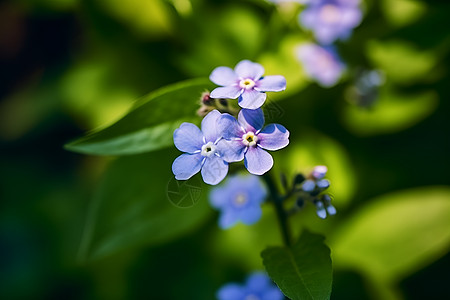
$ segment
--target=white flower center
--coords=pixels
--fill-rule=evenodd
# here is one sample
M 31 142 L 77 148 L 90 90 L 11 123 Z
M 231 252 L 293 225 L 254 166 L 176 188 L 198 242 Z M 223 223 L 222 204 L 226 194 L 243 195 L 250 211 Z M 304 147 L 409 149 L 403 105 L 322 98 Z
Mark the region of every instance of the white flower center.
M 202 156 L 209 157 L 215 154 L 216 152 L 216 147 L 212 142 L 208 142 L 208 143 L 202 146 L 201 153 Z
M 241 206 L 245 204 L 248 200 L 245 194 L 239 194 L 233 199 L 233 203 L 237 206 Z
M 327 4 L 322 7 L 319 13 L 319 18 L 323 21 L 329 23 L 337 23 L 340 19 L 340 13 L 341 15 L 339 8 L 336 6 L 331 4 Z
M 248 132 L 242 136 L 242 140 L 245 146 L 254 147 L 256 146 L 258 139 L 258 137 L 252 132 Z
M 254 87 L 256 83 L 251 79 L 243 79 L 239 82 L 239 86 L 244 89 L 250 89 Z

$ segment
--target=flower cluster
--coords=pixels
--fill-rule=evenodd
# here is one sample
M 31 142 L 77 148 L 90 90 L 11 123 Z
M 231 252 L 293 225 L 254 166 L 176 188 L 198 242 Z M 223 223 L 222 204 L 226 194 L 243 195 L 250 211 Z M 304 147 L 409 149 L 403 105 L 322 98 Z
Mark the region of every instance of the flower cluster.
M 360 5 L 361 0 L 305 0 L 295 1 L 293 0 L 279 1 L 272 0 L 271 2 L 277 3 L 286 2 L 295 2 L 305 4 L 305 7 L 299 15 L 298 20 L 300 26 L 312 32 L 315 39 L 318 44 L 312 43 L 306 43 L 297 48 L 296 53 L 297 58 L 303 66 L 307 76 L 315 80 L 323 87 L 330 87 L 336 84 L 343 74 L 344 66 L 332 45 L 336 40 L 345 40 L 349 38 L 354 28 L 361 23 L 363 14 Z
M 226 229 L 232 227 L 239 221 L 247 225 L 251 225 L 255 223 L 261 218 L 262 212 L 260 205 L 262 204 L 266 197 L 267 193 L 263 185 L 257 176 L 248 175 L 244 176 L 236 175 L 227 179 L 223 185 L 212 189 L 209 197 L 211 206 L 220 211 L 219 225 L 222 229 Z
M 172 170 L 177 180 L 187 180 L 200 171 L 205 183 L 215 185 L 224 179 L 228 172 L 228 163 L 242 161 L 249 172 L 256 175 L 262 175 L 271 169 L 273 165 L 273 158 L 266 150 L 277 150 L 283 148 L 289 144 L 289 132 L 284 126 L 277 124 L 270 124 L 264 127 L 264 115 L 260 106 L 264 103 L 266 96 L 265 91 L 280 91 L 285 89 L 286 83 L 284 77 L 278 75 L 262 77 L 264 70 L 262 65 L 244 60 L 237 64 L 235 70 L 225 67 L 219 67 L 214 70 L 210 77 L 213 82 L 227 86 L 217 88 L 207 97 L 203 95 L 203 102 L 208 102 L 212 98 L 231 98 L 239 97 L 241 106 L 250 107 L 240 110 L 237 119 L 227 113 L 221 113 L 217 110 L 213 110 L 206 114 L 201 125 L 201 131 L 196 125 L 189 123 L 183 123 L 174 133 L 174 144 L 180 151 L 186 152 L 173 161 Z
M 280 300 L 284 299 L 284 296 L 278 288 L 274 285 L 270 279 L 265 273 L 261 272 L 255 272 L 248 277 L 244 286 L 236 283 L 231 283 L 227 284 L 220 288 L 216 295 L 217 299 L 222 300 L 254 300 L 258 299 L 263 300 Z
M 362 13 L 359 7 L 360 3 L 360 0 L 313 0 L 308 2 L 308 6 L 299 16 L 299 21 L 302 26 L 312 31 L 317 41 L 323 45 L 328 45 L 339 39 L 347 39 L 355 27 L 359 25 L 362 19 Z
M 297 198 L 295 210 L 297 210 L 303 207 L 307 201 L 312 202 L 316 207 L 316 213 L 320 218 L 325 219 L 329 215 L 336 215 L 336 208 L 331 203 L 331 196 L 323 192 L 330 186 L 330 182 L 325 178 L 327 171 L 327 166 L 316 166 L 310 174 L 305 178 L 302 174 L 297 175 L 294 185 L 294 192 Z

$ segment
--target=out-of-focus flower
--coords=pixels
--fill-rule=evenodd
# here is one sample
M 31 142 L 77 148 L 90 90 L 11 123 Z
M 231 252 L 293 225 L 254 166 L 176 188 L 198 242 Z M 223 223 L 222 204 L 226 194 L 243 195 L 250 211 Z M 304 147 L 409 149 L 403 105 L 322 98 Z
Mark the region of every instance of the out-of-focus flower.
M 210 95 L 213 98 L 221 98 L 234 99 L 239 97 L 238 103 L 242 108 L 253 109 L 261 107 L 265 101 L 266 97 L 265 92 L 271 91 L 276 92 L 285 90 L 286 86 L 286 81 L 284 77 L 280 75 L 267 76 L 263 77 L 264 69 L 260 64 L 252 62 L 248 60 L 243 60 L 237 64 L 234 70 L 228 67 L 218 67 L 214 69 L 209 78 L 214 83 L 221 86 L 213 90 Z
M 307 75 L 311 78 L 316 80 L 322 87 L 330 87 L 336 84 L 340 78 L 345 68 L 344 64 L 341 62 L 336 53 L 331 47 L 322 47 L 318 45 L 310 43 L 306 43 L 297 47 L 296 52 L 298 59 L 302 64 Z
M 230 283 L 225 285 L 218 291 L 216 296 L 220 300 L 280 300 L 284 299 L 284 296 L 278 288 L 272 283 L 270 279 L 265 273 L 259 272 L 255 272 L 248 277 L 244 286 L 236 283 Z
M 224 161 L 221 154 L 222 150 L 218 143 L 221 138 L 221 133 L 218 129 L 217 122 L 221 115 L 219 111 L 213 110 L 204 117 L 201 126 L 202 130 L 192 123 L 182 123 L 178 129 L 176 129 L 173 135 L 175 146 L 181 151 L 186 152 L 175 159 L 172 165 L 172 170 L 177 180 L 186 180 L 190 178 L 201 170 L 202 177 L 205 183 L 213 185 L 217 184 L 224 179 L 228 171 L 228 163 Z
M 316 39 L 319 43 L 327 45 L 332 43 L 338 39 L 346 39 L 351 35 L 353 28 L 359 25 L 362 19 L 362 12 L 359 6 L 360 4 L 360 0 L 311 0 L 309 3 L 307 8 L 300 14 L 299 19 L 300 24 L 307 29 L 312 30 Z
M 262 109 L 251 110 L 247 109 L 243 109 L 239 112 L 237 121 L 233 116 L 227 114 L 223 114 L 219 121 L 218 125 L 223 135 L 224 140 L 221 140 L 220 144 L 223 151 L 223 159 L 228 162 L 232 162 L 244 160 L 245 166 L 250 173 L 257 175 L 262 175 L 271 169 L 273 165 L 273 157 L 265 150 L 278 150 L 286 147 L 289 143 L 289 131 L 283 126 L 279 124 L 269 124 L 263 128 L 264 122 L 264 115 Z
M 379 96 L 379 90 L 381 86 L 385 83 L 385 76 L 383 72 L 379 70 L 359 70 L 355 75 L 355 81 L 354 85 L 349 88 L 346 93 L 346 97 L 348 101 L 361 107 L 365 108 L 369 108 L 374 105 Z
M 238 176 L 229 177 L 223 185 L 214 188 L 210 194 L 210 204 L 216 209 L 221 211 L 221 214 L 219 218 L 219 225 L 222 229 L 226 229 L 232 227 L 239 221 L 247 225 L 251 225 L 255 223 L 261 218 L 262 212 L 260 206 L 267 196 L 267 192 L 257 176 L 250 175 L 244 176 L 236 175 Z

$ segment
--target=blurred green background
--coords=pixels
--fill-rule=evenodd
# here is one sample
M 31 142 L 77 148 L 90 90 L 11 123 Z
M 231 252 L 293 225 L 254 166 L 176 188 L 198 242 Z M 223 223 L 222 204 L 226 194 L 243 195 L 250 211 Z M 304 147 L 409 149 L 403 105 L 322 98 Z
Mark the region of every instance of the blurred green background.
M 348 68 L 339 85 L 325 90 L 307 79 L 292 51 L 299 42 L 311 40 L 311 35 L 298 28 L 297 15 L 302 6 L 296 5 L 275 5 L 262 0 L 98 0 L 17 0 L 0 2 L 0 177 L 0 295 L 2 299 L 213 299 L 215 291 L 227 281 L 240 281 L 253 270 L 263 268 L 259 254 L 267 245 L 282 244 L 272 207 L 264 207 L 263 219 L 253 227 L 239 225 L 225 232 L 217 227 L 217 214 L 207 204 L 208 186 L 199 184 L 202 199 L 190 209 L 175 208 L 167 199 L 166 192 L 171 180 L 170 164 L 179 153 L 174 147 L 121 157 L 83 155 L 64 150 L 63 146 L 88 131 L 108 126 L 125 114 L 139 98 L 165 85 L 192 78 L 205 77 L 217 66 L 233 66 L 244 58 L 264 64 L 267 74 L 283 74 L 287 79 L 287 91 L 269 95 L 270 120 L 284 125 L 291 131 L 291 145 L 284 150 L 274 153 L 276 171 L 292 175 L 318 164 L 327 164 L 338 216 L 319 220 L 310 206 L 290 222 L 297 234 L 303 226 L 325 235 L 331 248 L 335 272 L 332 299 L 450 299 L 448 287 L 450 263 L 450 176 L 449 70 L 450 64 L 450 5 L 445 1 L 384 0 L 363 2 L 364 20 L 348 41 L 338 43 L 337 47 Z M 381 70 L 386 78 L 372 106 L 355 105 L 351 91 L 360 70 Z M 186 95 L 186 101 L 196 102 L 199 95 Z

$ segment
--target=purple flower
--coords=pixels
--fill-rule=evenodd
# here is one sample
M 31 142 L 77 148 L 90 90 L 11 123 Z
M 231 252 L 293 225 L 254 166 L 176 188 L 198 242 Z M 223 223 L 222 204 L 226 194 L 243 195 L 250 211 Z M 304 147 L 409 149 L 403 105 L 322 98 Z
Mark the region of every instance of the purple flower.
M 265 273 L 261 272 L 255 272 L 248 277 L 246 281 L 245 285 L 240 285 L 236 283 L 230 283 L 225 285 L 218 291 L 216 296 L 220 300 L 280 300 L 284 299 L 284 296 L 278 288 L 277 286 L 272 283 L 270 279 Z
M 222 211 L 219 220 L 219 225 L 222 229 L 226 229 L 232 227 L 239 221 L 247 225 L 251 225 L 255 223 L 261 218 L 262 212 L 260 205 L 265 199 L 267 194 L 265 189 L 257 176 L 248 175 L 246 176 L 235 176 L 228 178 L 224 185 L 214 188 L 210 194 L 210 204 L 216 209 Z
M 339 59 L 334 51 L 331 47 L 322 47 L 311 43 L 307 43 L 297 47 L 297 57 L 303 65 L 304 69 L 308 76 L 316 80 L 321 86 L 328 87 L 333 86 L 340 78 L 345 68 L 344 64 Z
M 332 43 L 338 39 L 345 39 L 349 37 L 352 31 L 352 29 L 359 25 L 362 19 L 362 13 L 359 5 L 361 0 L 310 0 L 308 7 L 299 15 L 299 21 L 302 26 L 313 31 L 315 37 L 319 43 L 327 45 Z
M 237 64 L 234 70 L 227 67 L 218 67 L 214 69 L 209 78 L 214 83 L 221 86 L 213 90 L 210 95 L 213 98 L 221 98 L 234 99 L 239 97 L 238 103 L 242 108 L 253 109 L 261 107 L 265 101 L 266 97 L 265 92 L 271 91 L 276 92 L 285 90 L 286 86 L 286 81 L 284 77 L 280 75 L 268 76 L 262 77 L 264 73 L 264 69 L 260 64 L 252 62 L 248 60 L 243 60 Z
M 221 138 L 221 134 L 217 126 L 217 122 L 221 115 L 219 111 L 213 110 L 204 117 L 201 124 L 202 131 L 195 125 L 191 123 L 182 123 L 179 128 L 174 131 L 174 145 L 181 151 L 186 152 L 175 159 L 172 165 L 172 170 L 177 180 L 186 180 L 190 178 L 201 170 L 202 177 L 205 183 L 215 185 L 224 179 L 228 171 L 228 163 L 224 161 L 221 155 L 222 151 L 219 142 Z
M 245 158 L 244 162 L 247 169 L 250 173 L 257 175 L 262 175 L 271 169 L 273 165 L 273 159 L 271 155 L 263 149 L 272 150 L 277 150 L 286 147 L 289 143 L 289 132 L 284 126 L 277 124 L 270 124 L 263 128 L 264 122 L 264 117 L 263 112 L 260 108 L 255 110 L 243 109 L 239 112 L 238 120 L 228 114 L 223 114 L 218 123 L 218 126 L 222 132 L 224 139 L 219 142 L 223 151 L 223 159 L 228 162 L 240 161 Z

